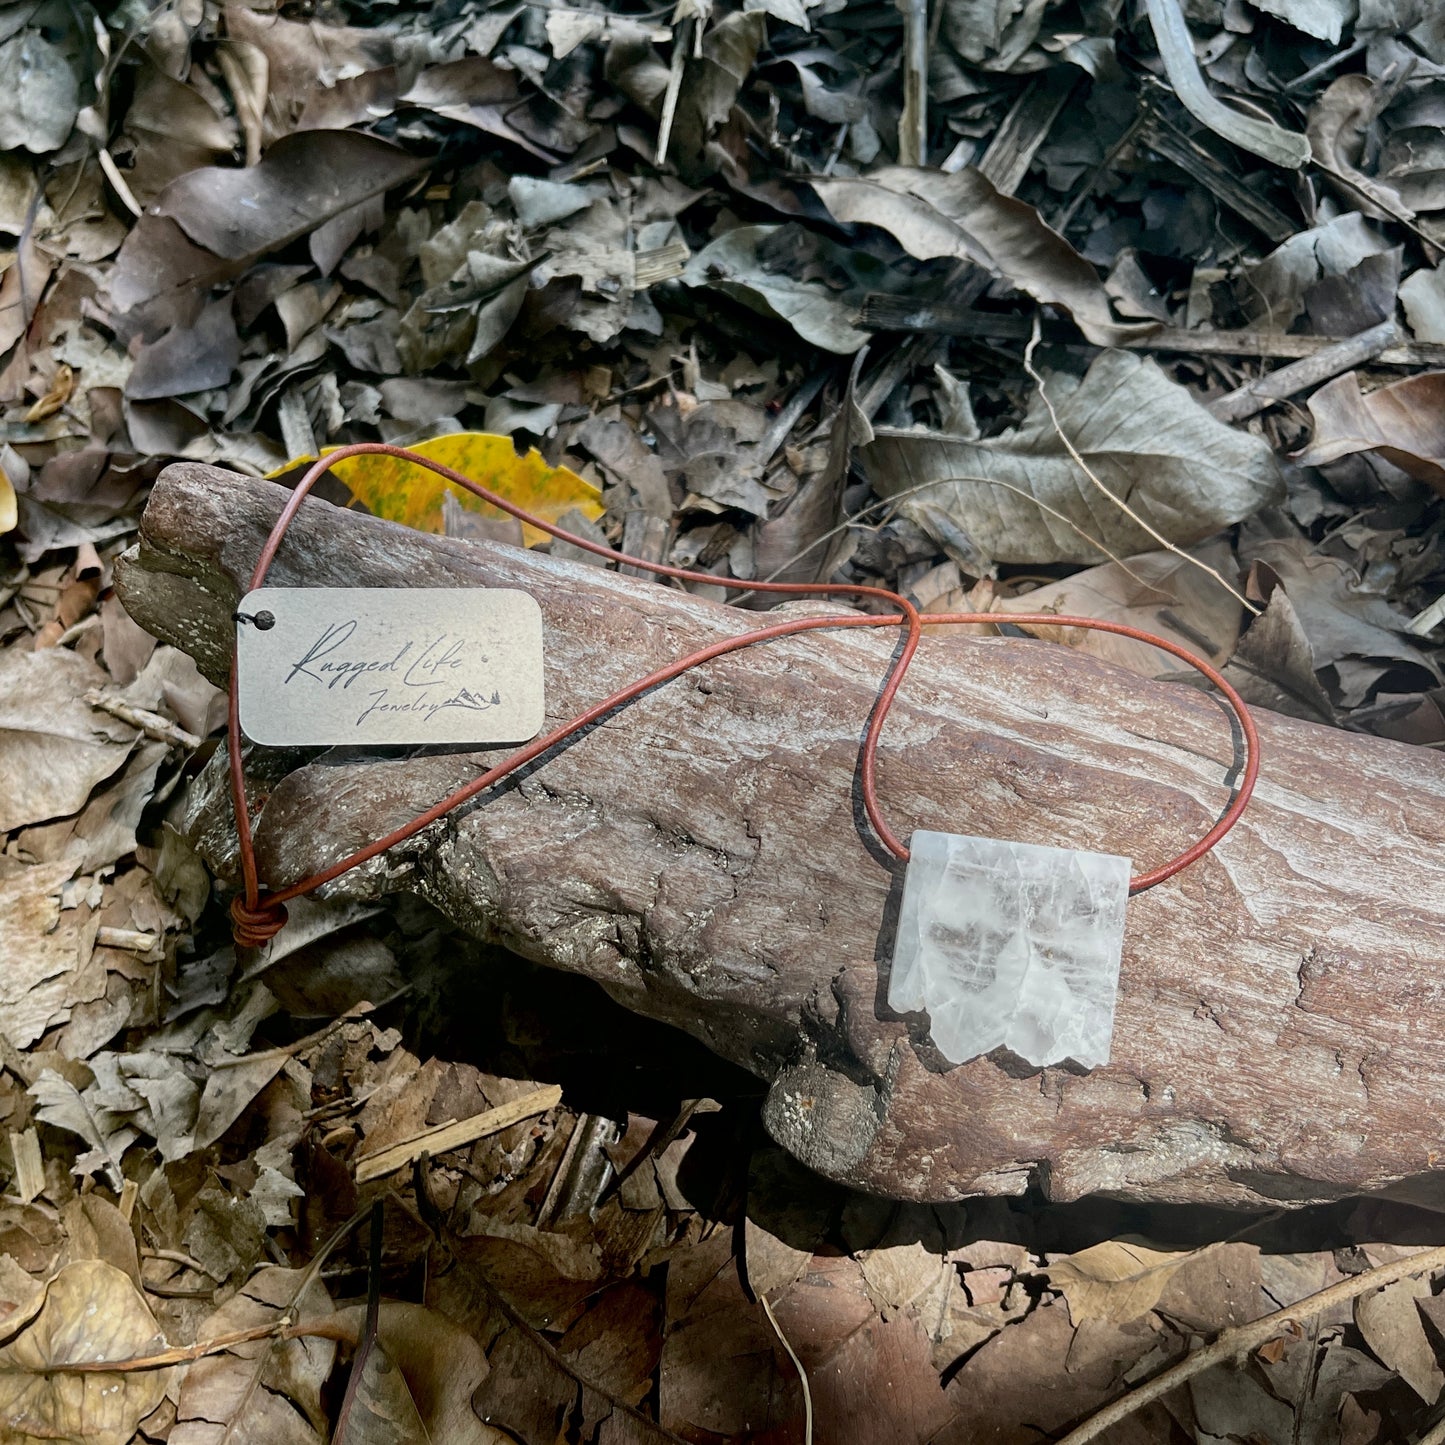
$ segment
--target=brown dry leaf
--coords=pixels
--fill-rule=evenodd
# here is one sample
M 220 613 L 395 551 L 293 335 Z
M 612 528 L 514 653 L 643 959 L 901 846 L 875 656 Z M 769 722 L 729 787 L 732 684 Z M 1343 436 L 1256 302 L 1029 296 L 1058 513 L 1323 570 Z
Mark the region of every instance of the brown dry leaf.
M 1227 1364 L 1207 1371 L 1189 1382 L 1189 1395 L 1199 1427 L 1209 1438 L 1289 1440 L 1293 1435 L 1294 1412 L 1289 1405 L 1278 1399 L 1245 1367 Z
M 1243 636 L 1223 673 L 1249 703 L 1317 723 L 1333 723 L 1337 712 L 1316 676 L 1316 662 L 1312 646 L 1285 587 L 1275 588 L 1262 615 L 1255 619 Z
M 1072 1374 L 1064 1367 L 1074 1336 L 1067 1310 L 1058 1302 L 1039 1306 L 981 1346 L 952 1377 L 945 1394 L 952 1417 L 947 1426 L 928 1438 L 935 1445 L 975 1445 L 982 1440 L 994 1445 L 1031 1445 L 1101 1404 L 1097 1382 L 1087 1372 Z
M 218 1140 L 231 1126 L 284 1066 L 287 1056 L 280 1051 L 270 1050 L 231 1061 L 227 1060 L 209 1070 L 199 1104 L 192 1147 L 204 1148 Z
M 1273 527 L 1260 518 L 1243 529 L 1239 546 L 1240 558 L 1254 568 L 1255 585 L 1267 594 L 1276 578 L 1288 593 L 1310 643 L 1316 668 L 1351 658 L 1410 663 L 1438 676 L 1436 665 L 1406 634 L 1408 620 L 1377 593 L 1364 589 L 1354 569 L 1337 557 L 1326 555 L 1287 526 Z M 1345 699 L 1351 705 L 1360 699 Z
M 598 1291 L 601 1272 L 595 1245 L 579 1245 L 572 1237 L 490 1218 L 484 1225 L 490 1231 L 504 1231 L 463 1239 L 456 1251 L 468 1268 L 485 1277 L 529 1325 L 536 1329 L 563 1330 L 583 1314 L 586 1300 Z
M 810 182 L 837 222 L 867 223 L 889 231 L 911 256 L 923 260 L 947 257 L 977 263 L 1041 302 L 1065 307 L 1090 341 L 1102 346 L 1115 346 L 1155 329 L 1153 323 L 1123 323 L 1114 316 L 1106 288 L 1092 265 L 1043 220 L 1035 208 L 998 191 L 987 177 L 972 167 L 953 173 L 892 165 L 860 178 L 816 180 Z
M 335 1433 L 336 1445 L 428 1445 L 432 1438 L 421 1418 L 405 1377 L 392 1362 L 388 1352 L 378 1339 L 371 1342 L 353 1364 L 353 1378 L 348 1384 L 349 1403 L 344 1408 Z
M 684 69 L 668 156 L 678 164 L 687 179 L 696 181 L 708 172 L 707 141 L 713 130 L 727 120 L 742 85 L 748 77 L 766 35 L 764 15 L 754 12 L 735 12 L 708 26 L 694 58 L 689 58 Z
M 1411 476 L 1445 494 L 1445 431 L 1440 420 L 1445 413 L 1445 372 L 1421 372 L 1363 394 L 1357 373 L 1350 372 L 1324 385 L 1311 396 L 1308 403 L 1315 429 L 1309 446 L 1295 456 L 1304 465 L 1321 466 L 1358 452 L 1374 451 Z
M 75 383 L 75 373 L 69 365 L 63 363 L 56 367 L 53 379 L 45 394 L 32 404 L 24 415 L 24 422 L 31 423 L 43 420 L 61 410 L 70 399 Z
M 26 849 L 40 861 L 67 860 L 77 872 L 90 873 L 108 867 L 136 850 L 136 830 L 143 812 L 155 795 L 157 774 L 169 751 L 167 743 L 146 740 L 134 751 L 121 773 L 96 790 L 79 815 L 26 830 L 22 836 Z
M 120 1191 L 124 1182 L 121 1163 L 125 1150 L 140 1136 L 123 1116 L 102 1103 L 94 1086 L 82 1091 L 52 1069 L 44 1069 L 28 1091 L 36 1102 L 35 1116 L 39 1120 L 70 1131 L 92 1147 L 77 1159 L 72 1172 L 83 1177 L 103 1170 L 112 1188 Z
M 37 1315 L 45 1302 L 47 1282 L 25 1270 L 9 1253 L 0 1254 L 0 1331 L 7 1340 Z
M 12 646 L 0 652 L 0 832 L 75 813 L 84 805 L 93 787 L 119 770 L 129 754 L 135 730 L 84 702 L 86 691 L 105 687 L 109 680 L 100 668 L 68 649 L 52 648 L 34 654 Z
M 145 1299 L 124 1272 L 100 1260 L 81 1260 L 66 1266 L 47 1287 L 44 1305 L 32 1323 L 0 1352 L 0 1416 L 6 1442 L 63 1441 L 83 1445 L 128 1445 L 137 1426 L 164 1398 L 174 1371 L 165 1369 L 77 1374 L 49 1373 L 55 1366 L 146 1356 L 167 1346 Z
M 242 5 L 227 5 L 223 11 L 225 30 L 232 41 L 252 46 L 265 58 L 268 83 L 266 103 L 262 110 L 267 144 L 292 130 L 309 103 L 336 85 L 342 74 L 359 75 L 390 65 L 395 57 L 395 37 L 386 27 L 355 27 L 284 18 L 277 14 L 256 11 Z
M 662 1310 L 658 1294 L 633 1278 L 604 1291 L 587 1312 L 564 1335 L 558 1346 L 560 1357 L 584 1379 L 605 1390 L 611 1399 L 636 1408 L 649 1393 L 660 1358 L 662 1339 Z
M 805 1274 L 813 1258 L 813 1246 L 800 1248 L 779 1237 L 757 1222 L 750 1215 L 745 1221 L 745 1238 L 744 1253 L 748 1286 L 755 1296 L 763 1296 L 786 1291 Z
M 1233 653 L 1244 612 L 1240 601 L 1208 573 L 1172 552 L 1157 551 L 1094 567 L 1020 595 L 998 600 L 994 607 L 999 613 L 1044 611 L 1122 622 L 1171 639 L 1217 667 Z M 1058 641 L 1151 677 L 1178 670 L 1179 664 L 1165 652 L 1132 639 L 1100 631 L 1029 626 L 1030 633 Z M 1228 540 L 1217 539 L 1189 549 L 1189 555 L 1228 578 L 1235 569 Z
M 1445 339 L 1445 272 L 1442 268 L 1425 266 L 1419 268 L 1406 277 L 1399 287 L 1398 298 L 1403 307 L 1411 331 L 1416 340 L 1428 342 L 1440 342 Z
M 1305 294 L 1323 279 L 1345 276 L 1366 259 L 1392 250 L 1390 242 L 1382 238 L 1358 212 L 1352 211 L 1329 222 L 1294 234 L 1256 263 L 1241 267 L 1234 296 L 1246 320 L 1284 332 L 1305 308 Z
M 872 1445 L 910 1445 L 935 1438 L 934 1432 L 947 1424 L 952 1413 L 939 1382 L 928 1328 L 937 1322 L 912 1310 L 893 1310 L 886 1319 L 875 1312 L 863 1271 L 852 1258 L 818 1258 L 802 1280 L 774 1308 L 780 1327 L 807 1370 L 814 1411 L 815 1437 L 823 1442 L 866 1440 Z
M 1122 1323 L 1140 1318 L 1152 1310 L 1172 1277 L 1190 1254 L 1157 1251 L 1137 1243 L 1121 1239 L 1105 1241 L 1046 1266 L 1040 1272 L 1048 1277 L 1050 1284 L 1064 1294 L 1070 1317 L 1076 1325 L 1091 1319 Z
M 0 1030 L 16 1048 L 27 1048 L 47 1031 L 70 1017 L 76 979 L 90 959 L 98 920 L 93 922 L 89 908 L 61 909 L 59 895 L 76 870 L 73 862 L 62 861 L 17 868 L 7 876 L 0 874 L 0 958 L 5 962 L 0 977 Z
M 802 1405 L 795 1369 L 782 1353 L 760 1307 L 747 1298 L 742 1287 L 728 1232 L 719 1230 L 713 1237 L 672 1258 L 667 1275 L 667 1327 L 663 1346 L 659 1392 L 659 1419 L 664 1428 L 687 1434 L 706 1431 L 732 1438 L 749 1430 L 796 1431 L 801 1427 Z
M 196 315 L 195 296 L 210 287 L 237 276 L 246 267 L 244 262 L 228 261 L 191 242 L 177 224 L 165 216 L 144 215 L 127 235 L 109 275 L 109 295 L 117 312 L 142 314 L 157 328 L 184 324 Z
M 1303 1330 L 1298 1338 L 1287 1338 L 1282 1358 L 1273 1363 L 1256 1355 L 1255 1360 L 1261 1373 L 1276 1397 L 1294 1404 L 1294 1418 L 1283 1438 L 1325 1445 L 1340 1441 L 1341 1402 L 1347 1393 L 1372 1395 L 1396 1382 L 1393 1374 L 1370 1358 L 1364 1351 L 1348 1347 L 1335 1338 L 1321 1351 L 1318 1333 Z
M 237 123 L 197 89 L 149 65 L 142 67 L 136 79 L 134 96 L 124 116 L 124 132 L 129 142 L 132 164 L 125 174 L 126 183 L 139 204 L 146 205 L 173 179 L 194 169 L 219 162 L 235 151 L 239 137 Z
M 320 1392 L 333 1367 L 337 1345 L 331 1340 L 305 1336 L 285 1341 L 264 1338 L 191 1363 L 182 1378 L 177 1409 L 177 1423 L 169 1438 L 170 1445 L 213 1445 L 225 1435 L 237 1445 L 275 1441 L 296 1445 L 321 1441 L 325 1425 Z M 304 1321 L 332 1313 L 325 1289 L 305 1271 L 264 1266 L 245 1287 L 205 1321 L 197 1334 L 201 1340 L 273 1322 L 285 1311 Z
M 172 219 L 193 242 L 225 260 L 238 261 L 261 256 L 298 239 L 333 217 L 417 175 L 426 165 L 396 146 L 365 134 L 348 131 L 313 131 L 280 139 L 255 167 L 204 167 L 179 178 L 158 195 L 152 213 Z
M 202 167 L 179 177 L 161 191 L 152 208 L 129 232 L 107 281 L 110 298 L 117 311 L 143 315 L 152 331 L 168 326 L 182 328 L 195 321 L 197 297 L 209 287 L 238 276 L 251 261 L 298 238 L 416 174 L 425 166 L 395 146 L 361 133 L 321 131 L 282 138 L 254 167 Z
M 1260 1249 L 1244 1241 L 1226 1241 L 1193 1250 L 1168 1277 L 1154 1312 L 1196 1334 L 1207 1334 L 1254 1319 L 1259 1315 Z
M 557 1439 L 566 1421 L 578 1418 L 581 1439 L 596 1440 L 597 1445 L 681 1445 L 679 1437 L 632 1408 L 619 1390 L 634 1396 L 647 1391 L 656 1361 L 655 1317 L 648 1311 L 648 1331 L 639 1341 L 633 1328 L 622 1342 L 586 1337 L 585 1325 L 579 1330 L 580 1350 L 553 1349 L 540 1335 L 518 1324 L 506 1330 L 492 1347 L 488 1357 L 489 1373 L 472 1398 L 471 1407 L 489 1427 L 498 1426 L 507 1440 L 546 1441 Z M 647 1368 L 650 1378 L 639 1383 L 636 1372 Z M 594 1367 L 609 1372 L 597 1378 L 589 1372 Z
M 772 252 L 795 228 L 771 225 L 733 226 L 691 257 L 680 279 L 685 286 L 717 290 L 757 312 L 786 321 L 805 342 L 845 356 L 858 351 L 868 342 L 868 334 L 856 324 L 861 289 L 855 297 L 807 276 L 799 277 L 784 268 Z M 831 242 L 804 233 L 810 247 L 827 257 L 835 270 L 846 272 L 846 249 Z
M 241 346 L 229 296 L 208 304 L 195 319 L 173 327 L 139 350 L 123 391 L 130 400 L 154 400 L 199 392 L 226 385 L 241 355 Z
M 1008 563 L 1097 562 L 1106 550 L 1117 558 L 1157 547 L 1158 542 L 1096 485 L 1071 456 L 1037 394 L 1018 428 L 980 440 L 912 430 L 882 429 L 860 455 L 874 487 L 950 552 L 962 547 L 973 555 L 956 557 L 960 565 L 978 567 L 980 557 Z M 1048 383 L 1059 426 L 1102 484 L 1166 539 L 1180 546 L 1194 544 L 1282 497 L 1284 483 L 1268 443 L 1216 421 L 1186 389 L 1171 382 L 1151 359 L 1108 350 L 1070 391 L 1067 379 L 1056 377 Z
M 920 1240 L 871 1249 L 864 1254 L 860 1263 L 866 1290 L 875 1307 L 889 1319 L 902 1309 L 940 1291 L 940 1285 L 957 1272 L 952 1265 Z
M 1393 218 L 1410 221 L 1415 212 L 1405 204 L 1397 190 L 1358 170 L 1368 128 L 1375 115 L 1377 81 L 1364 74 L 1348 74 L 1335 79 L 1311 106 L 1307 132 L 1315 162 L 1338 182 L 1337 186 L 1350 208 L 1375 219 Z
M 417 1440 L 429 1440 L 441 1445 L 499 1445 L 508 1438 L 483 1423 L 471 1408 L 471 1397 L 489 1374 L 486 1356 L 477 1340 L 434 1310 L 400 1301 L 383 1301 L 380 1307 L 377 1337 L 363 1369 L 363 1376 L 345 1434 L 338 1434 L 338 1445 L 410 1445 Z M 338 1312 L 333 1321 L 359 1340 L 364 1324 L 363 1306 Z
M 763 579 L 798 582 L 827 580 L 841 562 L 848 543 L 847 534 L 833 531 L 842 512 L 842 496 L 850 474 L 855 449 L 874 439 L 872 426 L 857 404 L 855 392 L 859 367 L 856 361 L 829 432 L 826 455 L 821 467 L 804 473 L 793 496 L 774 514 L 762 520 L 755 533 L 756 574 Z
M 0 46 L 0 149 L 9 150 L 22 147 L 37 155 L 58 150 L 65 143 L 75 123 L 80 104 L 82 62 L 78 49 L 66 35 L 67 28 L 52 21 L 32 28 L 23 24 L 17 31 L 12 22 L 5 25 L 6 40 Z
M 1428 1404 L 1434 1404 L 1445 1387 L 1445 1374 L 1427 1337 L 1416 1300 L 1432 1298 L 1430 1280 L 1426 1278 L 1405 1278 L 1355 1301 L 1355 1322 L 1370 1349 L 1383 1364 L 1395 1371 Z
M 35 315 L 54 268 L 54 262 L 38 244 L 32 232 L 21 239 L 22 243 L 0 281 L 0 353 L 7 351 L 23 336 Z
M 749 1165 L 747 1212 L 744 1223 L 744 1264 L 748 1287 L 755 1296 L 773 1295 L 790 1287 L 809 1269 L 815 1250 L 823 1240 L 835 1208 L 833 1193 L 822 1181 L 778 1147 L 755 1149 Z

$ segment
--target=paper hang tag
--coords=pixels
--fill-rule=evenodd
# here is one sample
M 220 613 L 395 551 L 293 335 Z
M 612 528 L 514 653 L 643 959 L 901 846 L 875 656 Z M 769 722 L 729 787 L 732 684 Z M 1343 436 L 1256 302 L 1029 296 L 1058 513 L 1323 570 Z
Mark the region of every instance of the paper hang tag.
M 540 608 L 532 595 L 513 589 L 262 588 L 246 594 L 236 611 L 238 648 L 238 713 L 241 730 L 251 741 L 268 746 L 349 745 L 355 746 L 520 744 L 535 736 L 544 723 L 542 624 Z

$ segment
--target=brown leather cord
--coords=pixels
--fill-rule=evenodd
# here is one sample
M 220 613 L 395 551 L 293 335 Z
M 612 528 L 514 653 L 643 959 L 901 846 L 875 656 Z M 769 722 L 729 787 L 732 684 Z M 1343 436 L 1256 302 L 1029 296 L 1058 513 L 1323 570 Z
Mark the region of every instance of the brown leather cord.
M 887 615 L 801 617 L 763 626 L 703 647 L 621 689 L 513 754 L 392 832 L 297 883 L 264 893 L 258 878 L 250 814 L 246 803 L 238 707 L 237 661 L 233 653 L 229 700 L 228 757 L 244 890 L 232 903 L 233 932 L 238 947 L 261 946 L 286 924 L 285 902 L 310 892 L 391 849 L 620 706 L 706 662 L 760 642 L 814 630 L 859 627 L 905 627 L 905 637 L 886 673 L 861 746 L 860 787 L 868 820 L 886 849 L 905 862 L 909 851 L 886 822 L 877 793 L 877 749 L 886 718 L 927 625 L 1015 623 L 1105 631 L 1153 645 L 1195 668 L 1220 692 L 1239 721 L 1247 753 L 1242 774 L 1229 806 L 1203 837 L 1169 861 L 1130 880 L 1131 896 L 1166 880 L 1202 857 L 1236 824 L 1247 806 L 1259 772 L 1259 737 L 1245 701 L 1217 670 L 1173 641 L 1121 623 L 1055 614 L 920 613 L 904 596 L 882 588 L 841 584 L 727 581 L 713 575 L 644 560 L 611 549 L 545 521 L 445 465 L 402 448 L 381 443 L 361 443 L 338 448 L 312 466 L 296 486 L 263 545 L 248 590 L 260 589 L 288 528 L 311 489 L 335 464 L 353 456 L 385 455 L 414 463 L 479 497 L 526 524 L 601 557 L 673 579 L 783 595 L 873 597 L 896 609 Z

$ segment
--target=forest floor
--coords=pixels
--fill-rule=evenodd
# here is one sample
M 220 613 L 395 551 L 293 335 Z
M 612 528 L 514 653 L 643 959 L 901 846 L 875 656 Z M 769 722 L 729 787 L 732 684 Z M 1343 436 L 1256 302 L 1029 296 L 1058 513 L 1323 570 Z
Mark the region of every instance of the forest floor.
M 346 441 L 387 440 L 502 477 L 520 505 L 635 554 L 735 580 L 842 580 L 898 589 L 925 611 L 1074 611 L 1146 627 L 1213 661 L 1253 704 L 1432 750 L 1445 738 L 1445 17 L 1426 0 L 1010 0 L 690 0 L 658 9 L 527 3 L 244 5 L 23 0 L 0 14 L 0 1081 L 0 1441 L 316 1442 L 998 1442 L 1083 1441 L 1384 1445 L 1445 1440 L 1445 1256 L 1445 1214 L 1367 1198 L 1266 1215 L 1029 1195 L 933 1207 L 854 1194 L 807 1173 L 761 1131 L 761 1083 L 596 990 L 464 936 L 422 902 L 303 904 L 264 950 L 237 950 L 226 910 L 237 885 L 198 853 L 186 824 L 195 778 L 225 739 L 224 695 L 124 613 L 111 582 L 159 469 L 181 457 L 266 476 Z M 357 461 L 338 495 L 393 520 L 455 535 L 527 540 L 479 505 Z M 1295 1317 L 1149 1401 L 1132 1392 L 1221 1335 L 1282 1309 Z M 1069 633 L 1058 639 L 1147 674 L 1155 659 L 1114 637 Z

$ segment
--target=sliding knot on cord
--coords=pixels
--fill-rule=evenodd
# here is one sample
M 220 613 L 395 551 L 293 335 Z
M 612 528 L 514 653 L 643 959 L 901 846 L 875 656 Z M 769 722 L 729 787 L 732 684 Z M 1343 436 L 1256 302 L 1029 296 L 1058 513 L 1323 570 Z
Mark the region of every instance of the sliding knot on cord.
M 263 894 L 254 908 L 248 905 L 244 894 L 238 894 L 233 900 L 230 907 L 234 940 L 237 946 L 259 948 L 279 933 L 288 920 L 288 911 L 283 903 L 273 901 Z

